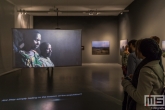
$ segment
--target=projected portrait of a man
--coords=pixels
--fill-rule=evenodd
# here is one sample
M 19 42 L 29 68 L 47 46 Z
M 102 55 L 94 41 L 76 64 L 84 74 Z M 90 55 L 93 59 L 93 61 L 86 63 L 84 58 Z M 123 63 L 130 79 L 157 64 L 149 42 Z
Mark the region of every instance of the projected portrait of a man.
M 51 62 L 50 57 L 52 52 L 52 48 L 50 44 L 46 42 L 42 42 L 44 43 L 41 43 L 40 48 L 40 60 L 42 63 L 43 67 L 54 67 L 54 65 L 52 61 Z
M 24 67 L 41 67 L 43 66 L 40 60 L 39 59 L 40 57 L 37 51 L 36 50 L 40 45 L 41 38 L 41 34 L 35 31 L 34 31 L 30 33 L 24 33 L 23 36 L 23 42 L 22 46 L 23 45 L 21 49 L 18 52 L 16 59 L 17 62 L 16 63 L 17 66 Z

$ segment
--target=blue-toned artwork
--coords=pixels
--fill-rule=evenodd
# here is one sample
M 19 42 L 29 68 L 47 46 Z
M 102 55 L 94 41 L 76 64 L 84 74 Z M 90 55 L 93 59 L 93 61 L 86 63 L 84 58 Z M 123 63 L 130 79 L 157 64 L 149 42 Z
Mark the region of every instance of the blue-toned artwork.
M 92 41 L 92 55 L 108 55 L 109 53 L 109 48 L 110 44 L 109 41 Z

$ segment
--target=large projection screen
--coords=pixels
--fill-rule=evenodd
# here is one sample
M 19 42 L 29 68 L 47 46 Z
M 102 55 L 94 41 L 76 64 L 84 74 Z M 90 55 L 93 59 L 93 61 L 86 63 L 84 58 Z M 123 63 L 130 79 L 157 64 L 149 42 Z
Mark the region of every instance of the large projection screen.
M 13 33 L 13 63 L 14 67 L 18 68 L 27 67 L 46 67 L 65 66 L 80 66 L 82 65 L 81 50 L 81 30 L 53 30 L 33 29 L 12 29 Z

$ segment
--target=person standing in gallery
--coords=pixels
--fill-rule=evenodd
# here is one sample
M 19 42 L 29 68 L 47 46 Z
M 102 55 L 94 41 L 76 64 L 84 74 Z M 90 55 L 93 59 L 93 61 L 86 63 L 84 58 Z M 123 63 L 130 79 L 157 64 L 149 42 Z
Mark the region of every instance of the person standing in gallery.
M 137 40 L 132 40 L 128 42 L 128 48 L 130 49 L 128 49 L 130 53 L 128 57 L 127 64 L 127 72 L 126 77 L 130 77 L 130 79 L 131 79 L 135 70 L 137 66 L 141 61 L 141 60 L 136 57 L 135 51 L 135 47 Z M 124 96 L 122 104 L 122 110 L 126 110 L 127 100 L 128 95 L 127 92 L 124 91 Z
M 141 40 L 140 44 L 137 49 L 137 57 L 143 59 L 137 67 L 134 73 L 132 80 L 130 81 L 124 78 L 122 78 L 122 85 L 124 89 L 128 94 L 130 96 L 128 99 L 127 106 L 127 110 L 151 110 L 150 106 L 145 106 L 143 105 L 147 102 L 144 102 L 144 96 L 147 95 L 161 95 L 161 91 L 162 91 L 165 79 L 163 71 L 159 63 L 160 61 L 161 56 L 162 52 L 158 45 L 153 39 L 149 38 L 146 38 Z
M 141 59 L 138 59 L 136 56 L 135 51 L 136 41 L 138 40 L 132 40 L 128 42 L 128 46 L 130 54 L 129 54 L 127 62 L 127 76 L 132 76 L 137 66 L 141 61 Z
M 161 39 L 157 36 L 151 36 L 151 39 L 155 40 L 159 46 L 160 40 Z M 162 68 L 164 72 L 164 67 L 162 61 L 162 57 L 160 60 L 160 65 Z M 163 58 L 164 56 L 165 53 L 163 51 L 162 53 Z
M 19 50 L 17 55 L 16 56 L 16 66 L 19 67 L 42 67 L 42 64 L 39 60 L 40 56 L 39 58 L 39 55 L 37 51 L 34 51 L 39 47 L 41 39 L 41 34 L 39 32 L 33 31 L 32 32 L 24 33 L 23 36 L 23 47 Z
M 126 45 L 122 54 L 122 67 L 124 78 L 126 76 L 127 72 L 127 62 L 129 53 L 128 49 L 128 45 Z

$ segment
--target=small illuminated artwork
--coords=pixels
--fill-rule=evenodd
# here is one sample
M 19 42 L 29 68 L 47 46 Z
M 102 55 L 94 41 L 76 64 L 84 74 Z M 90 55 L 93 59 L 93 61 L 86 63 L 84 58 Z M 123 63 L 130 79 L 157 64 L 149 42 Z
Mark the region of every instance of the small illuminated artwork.
M 109 41 L 92 41 L 92 55 L 109 55 L 109 45 L 110 47 Z
M 165 41 L 162 41 L 162 55 L 164 59 L 165 57 Z
M 126 41 L 128 40 L 120 40 L 120 55 L 122 55 L 122 53 L 124 50 L 124 49 L 128 42 Z

